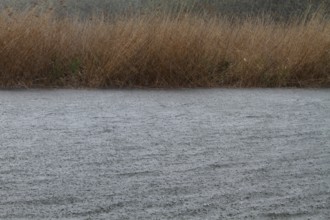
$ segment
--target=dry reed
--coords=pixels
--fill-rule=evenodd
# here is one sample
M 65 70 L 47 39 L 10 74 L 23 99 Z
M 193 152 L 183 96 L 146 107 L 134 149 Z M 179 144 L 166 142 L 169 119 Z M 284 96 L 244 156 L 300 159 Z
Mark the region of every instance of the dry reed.
M 322 16 L 322 13 L 317 13 L 307 19 L 301 18 L 285 23 L 277 23 L 265 18 L 254 18 L 234 22 L 227 18 L 204 17 L 183 13 L 179 15 L 153 14 L 128 17 L 123 16 L 111 21 L 107 21 L 101 17 L 95 17 L 84 21 L 72 18 L 56 18 L 52 12 L 38 12 L 34 9 L 23 12 L 7 10 L 0 12 L 0 88 L 25 87 L 160 87 L 164 88 L 173 87 L 304 87 L 330 87 L 330 22 Z

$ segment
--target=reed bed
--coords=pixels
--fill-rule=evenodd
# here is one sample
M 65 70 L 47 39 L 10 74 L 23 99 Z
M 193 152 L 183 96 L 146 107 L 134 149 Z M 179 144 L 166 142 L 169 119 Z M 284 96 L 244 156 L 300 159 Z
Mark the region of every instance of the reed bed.
M 330 87 L 330 21 L 320 12 L 293 19 L 287 22 L 276 22 L 267 17 L 249 18 L 242 20 L 235 20 L 228 17 L 210 16 L 200 16 L 183 11 L 175 15 L 158 12 L 128 16 L 119 16 L 110 20 L 100 16 L 95 16 L 88 19 L 71 18 L 67 17 L 59 18 L 51 11 L 40 11 L 33 9 L 22 11 L 4 9 L 0 14 L 0 88 L 35 87 L 88 87 L 92 88 L 135 87 L 169 88 L 188 87 Z

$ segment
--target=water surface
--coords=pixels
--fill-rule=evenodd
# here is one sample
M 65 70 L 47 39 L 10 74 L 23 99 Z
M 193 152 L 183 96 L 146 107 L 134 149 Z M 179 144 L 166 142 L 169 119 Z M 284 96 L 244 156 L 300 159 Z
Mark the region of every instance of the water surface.
M 325 219 L 330 216 L 330 90 L 266 89 L 226 90 L 214 89 L 210 90 L 175 90 L 171 91 L 153 90 L 149 91 L 137 90 L 54 90 L 0 91 L 0 219 L 22 218 L 27 219 L 47 219 L 51 218 L 72 219 L 273 219 Z

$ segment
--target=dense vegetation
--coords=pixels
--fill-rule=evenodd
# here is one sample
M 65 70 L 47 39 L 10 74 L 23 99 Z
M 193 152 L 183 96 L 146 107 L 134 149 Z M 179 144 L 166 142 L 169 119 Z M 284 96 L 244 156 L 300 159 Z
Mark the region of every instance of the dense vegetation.
M 0 22 L 0 88 L 17 87 L 180 87 L 216 87 L 220 86 L 249 87 L 319 86 L 330 87 L 330 25 L 328 9 L 328 3 L 324 1 L 311 1 L 267 0 L 185 0 L 180 1 L 168 0 L 113 0 L 109 1 L 39 0 L 3 0 L 1 5 Z M 322 10 L 318 8 L 323 3 Z

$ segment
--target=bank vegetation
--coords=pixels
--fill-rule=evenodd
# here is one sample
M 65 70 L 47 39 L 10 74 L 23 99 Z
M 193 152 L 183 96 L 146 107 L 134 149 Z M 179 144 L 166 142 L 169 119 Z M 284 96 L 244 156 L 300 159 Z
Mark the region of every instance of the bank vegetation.
M 171 88 L 186 87 L 330 87 L 330 21 L 324 10 L 307 11 L 299 15 L 280 21 L 265 13 L 259 16 L 246 16 L 242 19 L 233 16 L 205 13 L 198 13 L 182 8 L 173 13 L 157 10 L 142 13 L 124 14 L 110 17 L 103 13 L 83 17 L 75 16 L 61 16 L 51 7 L 41 10 L 37 6 L 25 10 L 10 8 L 2 8 L 0 14 L 0 88 L 63 87 L 88 87 L 92 88 L 137 87 Z

